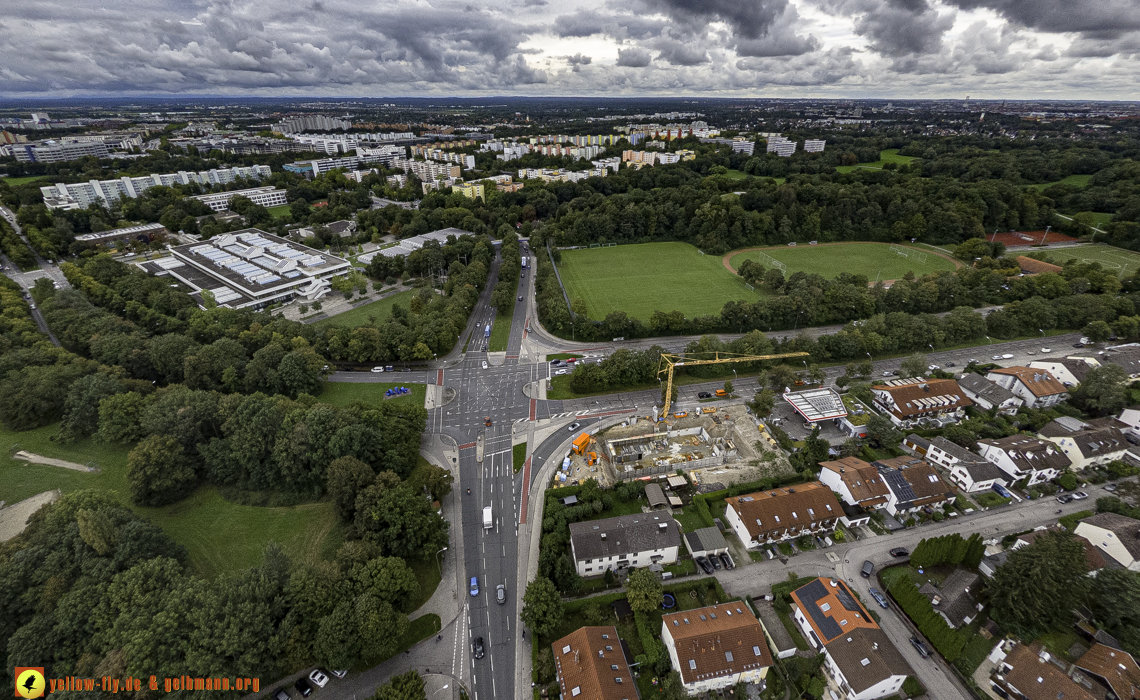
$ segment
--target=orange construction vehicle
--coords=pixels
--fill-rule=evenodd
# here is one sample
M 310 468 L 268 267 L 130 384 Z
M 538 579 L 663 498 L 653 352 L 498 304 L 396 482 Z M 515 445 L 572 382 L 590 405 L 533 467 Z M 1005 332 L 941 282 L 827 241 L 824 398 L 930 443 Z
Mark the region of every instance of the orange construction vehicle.
M 590 434 L 582 432 L 577 438 L 575 438 L 572 444 L 572 451 L 576 454 L 582 454 L 590 441 Z

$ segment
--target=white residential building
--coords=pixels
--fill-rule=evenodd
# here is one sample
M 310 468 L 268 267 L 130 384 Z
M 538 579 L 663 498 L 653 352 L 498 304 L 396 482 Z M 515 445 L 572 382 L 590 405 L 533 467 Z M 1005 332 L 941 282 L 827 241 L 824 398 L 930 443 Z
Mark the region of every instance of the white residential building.
M 987 373 L 986 378 L 1001 387 L 1007 389 L 1022 399 L 1028 408 L 1047 408 L 1066 400 L 1069 395 L 1064 385 L 1046 370 L 1020 366 L 993 369 Z
M 743 601 L 739 600 L 665 615 L 662 617 L 661 638 L 667 649 L 673 668 L 679 673 L 687 694 L 694 695 L 713 692 L 742 683 L 754 684 L 762 682 L 774 661 L 762 627 Z
M 977 374 L 967 372 L 957 380 L 965 395 L 969 398 L 980 408 L 987 411 L 996 407 L 999 414 L 1008 415 L 1015 415 L 1019 409 L 1024 403 L 1024 399 L 1016 395 L 1012 391 Z
M 1116 561 L 1119 565 L 1132 571 L 1140 571 L 1140 521 L 1114 513 L 1100 513 L 1079 521 L 1074 534 L 1085 538 L 1110 558 Z
M 1085 422 L 1071 417 L 1063 416 L 1052 421 L 1041 428 L 1038 435 L 1056 444 L 1071 461 L 1073 469 L 1081 470 L 1091 465 L 1098 465 L 1125 458 L 1124 454 L 1131 446 L 1113 418 Z
M 1071 461 L 1057 446 L 1051 442 L 1020 434 L 1002 438 L 978 440 L 978 445 L 981 455 L 999 467 L 1008 477 L 1011 483 L 1025 479 L 1027 487 L 1057 478 L 1070 467 Z
M 254 203 L 268 208 L 287 204 L 286 190 L 279 190 L 271 185 L 269 186 L 199 195 L 192 198 L 201 201 L 213 210 L 218 212 L 227 210 L 233 197 L 240 196 L 247 198 Z
M 198 184 L 206 186 L 231 183 L 240 178 L 251 180 L 260 180 L 271 176 L 270 167 L 265 165 L 247 166 L 196 172 L 181 171 L 177 173 L 159 174 L 136 177 L 123 177 L 112 180 L 93 180 L 82 183 L 50 185 L 40 188 L 46 207 L 62 209 L 83 209 L 94 203 L 112 205 L 123 197 L 134 198 L 154 186 L 169 186 L 179 184 Z
M 927 461 L 948 470 L 950 481 L 963 490 L 972 493 L 991 490 L 995 483 L 1005 486 L 1009 483 L 1006 475 L 997 465 L 943 437 L 939 436 L 930 440 L 925 455 Z
M 652 564 L 668 565 L 677 562 L 681 543 L 679 525 L 666 512 L 654 512 L 647 514 L 635 514 L 569 524 L 571 553 L 579 576 L 601 576 L 607 570 L 620 571 L 629 567 L 646 567 Z
M 804 152 L 808 153 L 823 152 L 825 148 L 826 141 L 821 139 L 806 139 L 804 142 Z
M 781 157 L 791 157 L 796 151 L 798 146 L 797 142 L 789 140 L 781 136 L 767 138 L 767 153 L 775 153 Z

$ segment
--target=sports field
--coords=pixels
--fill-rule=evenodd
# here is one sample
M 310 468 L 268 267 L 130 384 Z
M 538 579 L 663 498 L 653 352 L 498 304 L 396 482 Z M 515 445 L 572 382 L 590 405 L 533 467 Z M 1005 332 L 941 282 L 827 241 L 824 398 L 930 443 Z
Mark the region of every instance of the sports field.
M 889 244 L 859 242 L 812 245 L 783 246 L 758 249 L 763 253 L 787 265 L 786 276 L 799 272 L 816 273 L 826 278 L 833 278 L 844 272 L 866 275 L 870 281 L 900 279 L 910 270 L 918 276 L 940 270 L 953 270 L 956 266 L 953 260 L 935 254 L 930 248 L 904 247 L 909 251 L 916 251 L 920 254 L 904 257 L 892 252 Z M 732 253 L 726 256 L 734 271 L 747 259 L 759 262 L 769 269 L 774 267 L 753 249 Z
M 1051 250 L 1047 249 L 1039 251 L 1047 254 L 1050 262 L 1061 264 L 1071 259 L 1076 259 L 1086 262 L 1098 262 L 1105 268 L 1118 272 L 1123 277 L 1134 273 L 1140 269 L 1140 253 L 1105 245 L 1084 245 Z
M 563 250 L 559 271 L 571 299 L 580 298 L 586 302 L 589 318 L 600 320 L 612 311 L 623 311 L 646 322 L 654 311 L 680 311 L 688 318 L 718 313 L 726 302 L 732 300 L 755 301 L 760 297 L 757 292 L 749 290 L 739 278 L 724 268 L 719 255 L 702 255 L 693 245 L 672 242 L 628 245 L 589 249 Z
M 836 171 L 842 173 L 848 173 L 860 169 L 881 169 L 888 163 L 894 163 L 898 165 L 907 164 L 916 158 L 912 157 L 898 155 L 898 149 L 887 149 L 880 152 L 880 160 L 872 163 L 862 163 L 852 166 L 837 166 Z

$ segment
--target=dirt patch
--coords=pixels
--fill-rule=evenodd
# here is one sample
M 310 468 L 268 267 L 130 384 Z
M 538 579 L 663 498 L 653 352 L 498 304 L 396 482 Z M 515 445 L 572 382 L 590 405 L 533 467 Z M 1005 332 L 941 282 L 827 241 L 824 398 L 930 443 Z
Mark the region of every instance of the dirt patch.
M 23 532 L 30 517 L 43 506 L 53 502 L 59 498 L 62 493 L 58 490 L 52 490 L 35 495 L 8 507 L 0 508 L 0 543 L 9 540 Z
M 49 465 L 84 472 L 94 472 L 98 471 L 96 468 L 77 463 L 59 459 L 47 457 L 24 451 L 18 451 L 12 457 L 16 459 L 27 461 L 33 463 Z

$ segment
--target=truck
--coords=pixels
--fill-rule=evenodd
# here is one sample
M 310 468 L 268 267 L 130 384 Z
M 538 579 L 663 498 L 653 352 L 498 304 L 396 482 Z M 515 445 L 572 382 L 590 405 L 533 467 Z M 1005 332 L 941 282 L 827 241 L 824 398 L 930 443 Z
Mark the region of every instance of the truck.
M 484 530 L 493 528 L 492 506 L 487 506 L 483 508 L 483 526 Z

